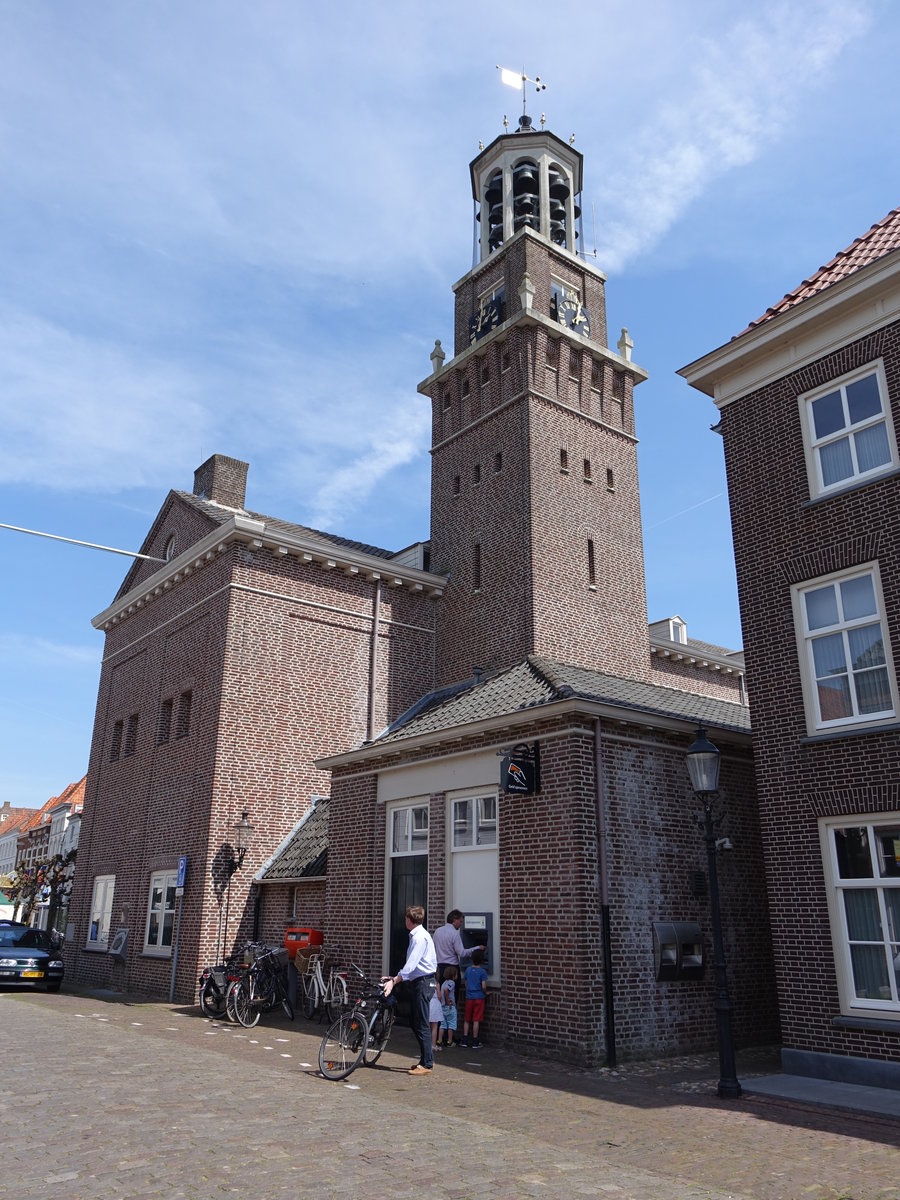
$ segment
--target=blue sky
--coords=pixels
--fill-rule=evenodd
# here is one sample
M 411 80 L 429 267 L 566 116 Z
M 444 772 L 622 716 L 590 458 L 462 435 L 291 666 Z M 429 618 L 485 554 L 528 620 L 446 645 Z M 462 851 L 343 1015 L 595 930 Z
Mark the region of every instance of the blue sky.
M 0 132 L 5 182 L 0 194 L 0 522 L 136 550 L 170 487 L 191 489 L 194 468 L 215 451 L 249 460 L 248 506 L 395 549 L 428 535 L 428 410 L 415 385 L 428 374 L 434 338 L 452 345 L 452 283 L 472 266 L 472 204 L 467 163 L 520 112 L 520 98 L 500 83 L 497 63 L 539 74 L 549 86 L 528 108 L 585 154 L 585 236 L 607 274 L 610 341 L 627 325 L 649 379 L 636 393 L 650 619 L 681 613 L 692 635 L 732 647 L 741 643 L 721 445 L 709 429 L 717 410 L 674 375 L 677 368 L 724 342 L 900 202 L 895 168 L 900 156 L 896 71 L 900 10 L 888 0 L 761 0 L 746 10 L 712 1 L 609 0 L 571 13 L 528 0 L 493 5 L 347 2 L 329 7 L 288 0 L 0 3 Z M 0 801 L 38 806 L 86 771 L 103 640 L 89 622 L 113 598 L 129 560 L 0 529 Z

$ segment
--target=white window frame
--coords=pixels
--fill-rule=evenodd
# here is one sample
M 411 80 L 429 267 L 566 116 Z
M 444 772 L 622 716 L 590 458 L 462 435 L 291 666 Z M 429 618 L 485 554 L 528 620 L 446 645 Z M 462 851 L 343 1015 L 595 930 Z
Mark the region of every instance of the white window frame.
M 174 942 L 174 933 L 176 906 L 175 892 L 177 880 L 177 869 L 156 871 L 151 875 L 149 887 L 143 952 L 150 956 L 170 958 L 172 953 L 172 945 L 163 944 L 162 939 L 165 928 L 165 919 L 167 914 L 171 913 L 172 921 L 171 926 L 172 938 Z M 151 920 L 155 912 L 158 916 L 157 939 L 154 943 L 150 939 Z M 154 907 L 153 900 L 155 888 L 160 888 L 161 903 L 158 908 Z M 170 888 L 172 893 L 172 906 L 168 906 L 167 899 Z
M 821 820 L 819 826 L 837 982 L 842 1014 L 900 1021 L 900 964 L 893 966 L 900 957 L 900 903 L 894 901 L 894 912 L 887 905 L 886 892 L 900 893 L 900 875 L 885 875 L 883 860 L 874 831 L 880 830 L 884 836 L 896 830 L 900 843 L 900 813 L 889 813 L 834 817 Z M 841 879 L 835 841 L 835 829 L 865 829 L 872 865 L 872 876 Z M 851 945 L 875 947 L 881 944 L 887 957 L 886 968 L 887 985 L 878 996 L 857 995 Z M 875 892 L 882 940 L 875 938 L 850 941 L 845 894 L 860 889 Z
M 487 791 L 452 797 L 450 804 L 451 848 L 453 852 L 463 852 L 478 851 L 487 849 L 496 850 L 498 843 L 498 799 L 496 791 Z M 461 844 L 457 839 L 459 833 L 469 826 L 465 818 L 461 819 L 457 816 L 457 806 L 462 804 L 473 804 L 473 808 L 471 844 Z M 494 835 L 488 840 L 482 840 L 482 831 L 489 835 Z M 488 804 L 494 815 L 486 814 Z
M 859 369 L 835 379 L 811 392 L 804 393 L 798 398 L 810 495 L 814 499 L 859 486 L 897 469 L 900 465 L 883 362 L 879 359 Z M 815 401 L 832 392 L 840 392 L 846 417 L 846 386 L 870 375 L 875 375 L 882 406 L 882 413 L 821 438 L 816 439 L 812 407 Z M 883 423 L 885 426 L 891 461 L 866 471 L 859 471 L 855 443 L 855 434 Z M 823 483 L 820 454 L 823 447 L 836 442 L 848 435 L 854 471 L 852 475 L 828 485 Z
M 429 803 L 425 800 L 408 802 L 392 807 L 388 814 L 388 835 L 387 840 L 389 857 L 397 857 L 411 855 L 427 854 L 429 849 Z M 395 848 L 395 827 L 400 813 L 407 813 L 405 834 L 406 846 Z M 424 833 L 424 845 L 414 845 L 415 835 Z
M 89 921 L 85 949 L 91 951 L 107 951 L 109 943 L 109 935 L 115 886 L 115 875 L 98 875 L 94 880 Z
M 850 569 L 805 581 L 792 587 L 792 600 L 798 656 L 808 731 L 810 735 L 854 727 L 874 727 L 895 721 L 900 707 L 878 562 L 873 561 Z M 853 678 L 852 664 L 847 666 L 853 713 L 828 720 L 821 716 L 812 646 L 815 639 L 841 632 L 844 638 L 845 654 L 849 664 L 848 634 L 854 628 L 873 624 L 876 619 L 880 622 L 891 701 L 891 708 L 878 713 L 861 713 L 857 711 L 857 698 Z M 876 613 L 853 620 L 844 619 L 832 626 L 809 631 L 805 598 L 807 593 L 833 585 L 837 585 L 869 575 L 872 579 L 876 608 Z

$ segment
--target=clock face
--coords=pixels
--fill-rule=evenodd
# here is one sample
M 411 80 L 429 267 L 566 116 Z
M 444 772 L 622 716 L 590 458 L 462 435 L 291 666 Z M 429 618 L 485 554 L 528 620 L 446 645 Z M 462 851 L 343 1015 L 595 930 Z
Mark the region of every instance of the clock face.
M 469 340 L 472 344 L 502 323 L 502 298 L 496 297 L 485 301 L 481 304 L 469 321 Z
M 557 320 L 568 328 L 585 336 L 590 336 L 590 319 L 587 310 L 582 304 L 577 291 L 561 288 L 556 298 L 556 314 Z

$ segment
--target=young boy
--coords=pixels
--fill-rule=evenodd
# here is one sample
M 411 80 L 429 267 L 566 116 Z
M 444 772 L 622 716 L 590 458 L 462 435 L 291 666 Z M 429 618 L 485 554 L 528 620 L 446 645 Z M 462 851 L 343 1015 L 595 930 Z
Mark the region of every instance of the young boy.
M 485 987 L 488 976 L 483 966 L 484 952 L 482 948 L 476 948 L 472 956 L 473 965 L 466 970 L 465 975 L 466 998 L 464 1014 L 463 1036 L 460 1045 L 467 1048 L 470 1023 L 472 1027 L 472 1049 L 481 1048 L 479 1037 L 479 1028 L 484 1016 L 486 994 Z
M 454 1046 L 457 1027 L 457 1014 L 455 998 L 456 981 L 458 974 L 456 966 L 449 965 L 444 968 L 445 972 L 445 977 L 440 987 L 440 997 L 442 1008 L 442 1018 L 439 1036 L 439 1046 L 442 1042 L 445 1047 Z

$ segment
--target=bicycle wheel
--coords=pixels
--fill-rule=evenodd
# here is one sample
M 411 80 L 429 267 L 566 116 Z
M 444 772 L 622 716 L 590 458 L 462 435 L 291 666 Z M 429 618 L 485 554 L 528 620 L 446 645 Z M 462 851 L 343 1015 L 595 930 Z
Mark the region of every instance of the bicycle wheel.
M 373 1027 L 373 1031 L 368 1040 L 365 1055 L 365 1065 L 372 1066 L 376 1063 L 387 1045 L 392 1029 L 394 1021 L 394 1008 L 385 1008 Z
M 204 1016 L 213 1019 L 219 1018 L 225 1014 L 227 1000 L 212 978 L 206 980 L 200 990 L 199 997 L 199 1005 Z
M 246 1028 L 253 1028 L 260 1020 L 260 1009 L 252 998 L 250 983 L 244 979 L 235 983 L 233 991 L 233 1002 L 235 1013 L 240 1024 Z
M 235 1007 L 235 992 L 241 980 L 232 980 L 229 984 L 226 994 L 225 1013 L 229 1021 L 234 1023 L 238 1023 L 238 1019 Z
M 330 985 L 325 1002 L 325 1008 L 329 1021 L 336 1022 L 345 1009 L 346 1005 L 346 992 L 342 981 L 334 980 Z
M 319 1049 L 318 1059 L 320 1071 L 328 1080 L 339 1080 L 346 1078 L 360 1063 L 364 1059 L 368 1034 L 366 1022 L 362 1013 L 355 1010 L 342 1016 L 330 1026 L 323 1039 Z
M 279 984 L 277 990 L 279 997 L 280 995 L 282 1009 L 287 1018 L 292 1021 L 294 1020 L 294 1008 L 286 991 L 283 985 Z
M 319 1006 L 319 994 L 317 985 L 314 979 L 309 981 L 304 985 L 303 1006 L 303 1012 L 305 1017 L 311 1020 L 315 1014 Z

